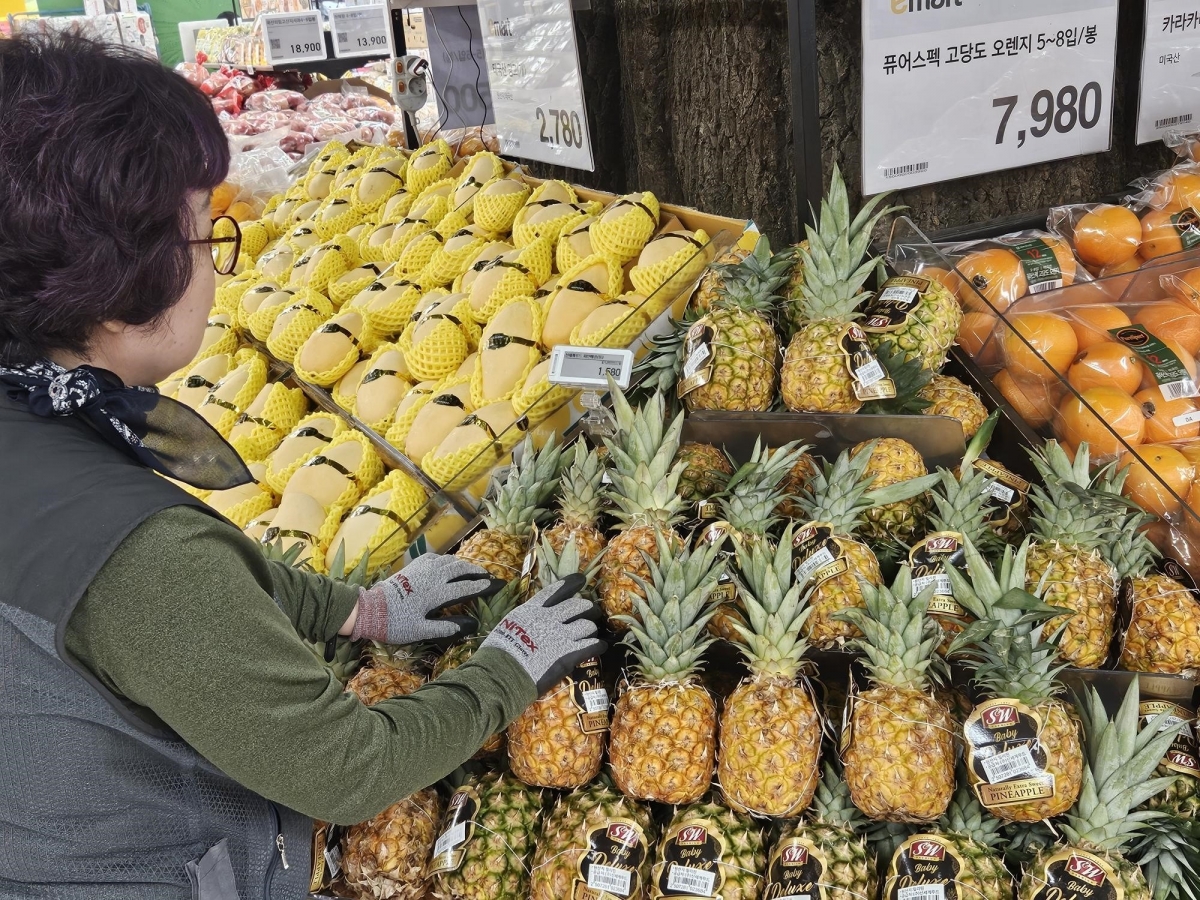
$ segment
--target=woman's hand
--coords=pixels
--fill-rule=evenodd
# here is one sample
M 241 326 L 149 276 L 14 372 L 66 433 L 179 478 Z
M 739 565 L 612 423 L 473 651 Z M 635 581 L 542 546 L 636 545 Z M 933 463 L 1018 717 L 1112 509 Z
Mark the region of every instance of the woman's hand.
M 467 616 L 437 616 L 448 608 L 494 592 L 498 586 L 482 568 L 453 556 L 429 553 L 423 555 L 396 574 L 374 586 L 361 592 L 358 604 L 340 631 L 356 639 L 366 639 L 397 645 L 428 641 L 442 641 L 472 634 L 477 628 L 476 620 Z

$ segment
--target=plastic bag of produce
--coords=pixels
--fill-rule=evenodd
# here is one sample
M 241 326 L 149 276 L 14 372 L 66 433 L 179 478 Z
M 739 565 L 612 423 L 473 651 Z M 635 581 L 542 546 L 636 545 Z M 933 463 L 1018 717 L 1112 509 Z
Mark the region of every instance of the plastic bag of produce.
M 364 123 L 369 122 L 379 123 L 390 125 L 395 122 L 396 116 L 393 110 L 377 106 L 352 107 L 346 111 L 347 116 L 353 120 Z
M 209 76 L 207 69 L 198 63 L 194 62 L 182 62 L 175 66 L 174 71 L 194 86 L 200 87 Z
M 1074 204 L 1052 208 L 1048 216 L 1048 228 L 1067 242 L 1080 262 L 1097 277 L 1109 277 L 1138 269 L 1153 255 L 1161 255 L 1162 237 L 1156 231 L 1157 217 L 1146 218 L 1152 210 L 1132 196 L 1119 204 L 1100 203 Z

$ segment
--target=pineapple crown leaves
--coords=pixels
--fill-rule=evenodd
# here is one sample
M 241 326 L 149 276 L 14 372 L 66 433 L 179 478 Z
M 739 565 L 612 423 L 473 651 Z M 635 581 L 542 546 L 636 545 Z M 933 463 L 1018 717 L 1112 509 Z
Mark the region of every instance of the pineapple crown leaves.
M 608 496 L 619 509 L 618 518 L 628 523 L 649 519 L 667 528 L 673 522 L 684 502 L 678 495 L 679 480 L 686 468 L 686 462 L 675 463 L 684 418 L 681 412 L 668 425 L 663 394 L 656 393 L 635 411 L 610 376 L 610 387 L 618 432 L 615 438 L 603 438 L 613 463 L 612 484 Z
M 772 451 L 757 438 L 751 458 L 736 470 L 730 478 L 726 489 L 716 496 L 722 515 L 736 533 L 764 536 L 782 519 L 774 511 L 788 496 L 781 486 L 793 468 L 809 447 L 792 441 Z
M 801 668 L 801 660 L 809 645 L 799 634 L 810 613 L 802 585 L 795 583 L 792 561 L 793 526 L 789 524 L 775 549 L 762 540 L 747 541 L 734 536 L 738 569 L 745 588 L 742 595 L 748 626 L 735 621 L 732 626 L 741 638 L 737 643 L 753 672 L 766 676 L 794 677 Z
M 621 615 L 616 618 L 630 627 L 625 640 L 638 660 L 636 669 L 647 682 L 684 681 L 701 668 L 700 658 L 715 639 L 706 636 L 706 627 L 717 608 L 708 601 L 725 568 L 718 546 L 704 543 L 694 549 L 677 552 L 665 535 L 658 531 L 656 538 L 659 561 L 644 553 L 651 577 L 645 581 L 635 576 L 647 597 L 632 596 L 636 616 Z
M 1139 681 L 1134 678 L 1115 717 L 1109 718 L 1099 695 L 1093 687 L 1078 705 L 1084 729 L 1087 758 L 1080 797 L 1064 819 L 1061 830 L 1073 844 L 1101 851 L 1122 851 L 1145 829 L 1148 823 L 1165 817 L 1161 812 L 1136 808 L 1172 784 L 1175 777 L 1150 778 L 1185 722 L 1167 724 L 1166 713 L 1154 717 L 1139 731 Z
M 495 594 L 488 596 L 480 596 L 473 601 L 471 613 L 478 623 L 478 630 L 470 640 L 483 638 L 503 620 L 505 616 L 521 602 L 524 587 L 523 579 L 517 578 L 508 582 Z
M 580 595 L 588 599 L 594 599 L 593 589 L 595 577 L 598 572 L 603 553 L 598 554 L 590 563 L 586 571 L 580 568 L 580 555 L 575 538 L 571 537 L 564 545 L 561 552 L 557 553 L 548 537 L 542 536 L 535 550 L 537 566 L 536 575 L 538 584 L 542 587 L 547 587 L 573 574 L 583 574 L 587 582 Z
M 361 587 L 369 587 L 369 582 L 377 579 L 370 579 L 368 575 L 369 553 L 364 552 L 352 570 L 346 571 L 345 545 L 344 541 L 339 544 L 329 568 L 329 577 L 334 580 Z M 300 550 L 302 545 L 297 544 L 291 550 Z
M 931 584 L 913 597 L 910 566 L 901 566 L 891 586 L 874 586 L 864 579 L 859 580 L 867 608 L 846 608 L 833 613 L 833 619 L 849 622 L 857 626 L 864 636 L 851 642 L 854 647 L 867 655 L 866 665 L 876 683 L 890 685 L 903 689 L 924 690 L 930 680 L 938 681 L 943 663 L 935 651 L 942 639 L 942 628 L 926 614 L 935 587 Z
M 753 252 L 740 262 L 731 264 L 722 264 L 716 267 L 723 277 L 717 292 L 720 304 L 739 308 L 748 311 L 773 315 L 781 298 L 779 291 L 789 282 L 795 262 L 796 249 L 789 247 L 773 255 L 766 235 L 760 235 Z
M 1155 561 L 1161 554 L 1159 550 L 1144 532 L 1143 527 L 1156 520 L 1155 516 L 1142 512 L 1132 512 L 1123 519 L 1111 544 L 1103 550 L 1105 556 L 1115 567 L 1118 579 L 1143 577 L 1148 574 Z
M 681 319 L 668 331 L 651 339 L 651 347 L 644 359 L 635 365 L 634 374 L 641 376 L 636 389 L 639 396 L 648 398 L 657 392 L 673 398 L 681 375 L 684 362 L 684 346 L 687 333 L 699 318 L 695 311 L 689 308 Z
M 1058 441 L 1048 440 L 1042 448 L 1029 450 L 1031 459 L 1044 483 L 1031 487 L 1029 499 L 1037 513 L 1031 517 L 1035 532 L 1045 540 L 1055 540 L 1087 550 L 1100 550 L 1114 539 L 1118 521 L 1132 505 L 1111 488 L 1123 481 L 1123 475 L 1114 474 L 1115 463 L 1109 463 L 1093 477 L 1090 470 L 1090 452 L 1086 442 L 1080 444 L 1072 461 Z
M 813 821 L 843 828 L 859 834 L 868 824 L 869 820 L 852 802 L 848 785 L 840 771 L 831 762 L 826 762 L 823 767 L 823 775 L 816 788 L 811 809 Z
M 575 443 L 572 460 L 560 477 L 559 497 L 558 504 L 564 519 L 577 523 L 594 523 L 604 503 L 603 480 L 607 470 L 605 460 L 600 454 L 590 451 L 585 441 L 579 440 Z
M 521 462 L 511 467 L 494 498 L 484 500 L 488 527 L 519 535 L 527 534 L 534 522 L 544 520 L 548 515 L 545 505 L 557 489 L 563 456 L 563 452 L 556 435 L 552 435 L 541 449 L 535 449 L 531 436 L 526 438 L 521 446 Z
M 938 821 L 938 828 L 943 831 L 965 836 L 988 848 L 999 850 L 1006 839 L 1002 832 L 1003 821 L 985 812 L 969 783 L 968 779 L 960 767 L 958 786 L 946 811 Z
M 832 463 L 825 461 L 817 470 L 796 500 L 810 520 L 830 523 L 836 534 L 851 535 L 861 522 L 861 516 L 867 509 L 912 498 L 931 488 L 938 480 L 936 473 L 901 482 L 879 489 L 870 489 L 875 476 L 866 474 L 866 469 L 877 442 L 871 442 L 863 447 L 863 451 L 852 457 L 849 450 L 843 451 Z
M 302 543 L 295 543 L 285 551 L 282 539 L 277 539 L 273 542 L 259 544 L 265 558 L 269 561 L 280 562 L 287 566 L 300 569 L 308 568 L 307 563 L 297 566 L 297 561 L 304 548 Z
M 986 448 L 996 424 L 998 412 L 992 412 L 968 444 L 958 474 L 944 468 L 938 469 L 939 482 L 930 493 L 934 507 L 928 516 L 933 531 L 955 531 L 973 542 L 989 557 L 998 551 L 1002 541 L 988 525 L 987 491 L 995 480 L 985 472 L 975 468 L 974 464 Z
M 1152 900 L 1200 900 L 1200 822 L 1175 814 L 1171 814 L 1155 822 L 1155 827 L 1142 835 L 1129 856 L 1143 869 L 1151 890 Z
M 887 399 L 871 400 L 864 404 L 859 413 L 874 414 L 904 414 L 913 415 L 922 413 L 932 405 L 931 401 L 921 396 L 921 391 L 931 383 L 934 373 L 923 367 L 920 356 L 911 356 L 902 351 L 892 340 L 884 340 L 875 349 L 876 357 L 895 385 L 896 397 Z

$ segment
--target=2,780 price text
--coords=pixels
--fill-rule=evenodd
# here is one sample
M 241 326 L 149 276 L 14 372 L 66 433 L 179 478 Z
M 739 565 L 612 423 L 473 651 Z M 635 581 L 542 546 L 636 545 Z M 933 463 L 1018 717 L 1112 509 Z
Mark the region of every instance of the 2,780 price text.
M 1047 89 L 1040 90 L 1033 96 L 1030 106 L 1030 116 L 1035 124 L 1028 129 L 1028 134 L 1036 138 L 1041 138 L 1053 131 L 1062 134 L 1070 133 L 1077 125 L 1085 129 L 1094 128 L 1100 120 L 1102 111 L 1102 89 L 1097 81 L 1086 83 L 1081 90 L 1073 85 L 1065 85 L 1055 93 Z M 1010 117 L 1021 101 L 1018 95 L 992 99 L 992 107 L 1003 110 L 998 126 L 995 143 L 1000 144 L 1004 143 Z M 1018 147 L 1025 146 L 1027 129 L 1019 129 L 1016 134 Z
M 540 126 L 539 138 L 542 143 L 559 144 L 581 148 L 584 140 L 582 123 L 578 112 L 555 109 L 544 110 L 538 106 L 535 114 Z

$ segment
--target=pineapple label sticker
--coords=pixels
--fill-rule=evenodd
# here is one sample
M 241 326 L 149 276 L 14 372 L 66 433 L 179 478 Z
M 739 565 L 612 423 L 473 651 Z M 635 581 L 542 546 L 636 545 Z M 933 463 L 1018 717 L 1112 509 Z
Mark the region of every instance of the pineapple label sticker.
M 928 834 L 917 834 L 905 841 L 894 853 L 890 863 L 883 893 L 884 900 L 962 900 L 957 889 L 957 879 L 964 866 L 961 858 L 944 838 Z
M 768 864 L 763 896 L 767 900 L 798 900 L 806 897 L 812 900 L 827 900 L 824 879 L 826 860 L 820 849 L 811 840 L 794 836 L 779 841 Z
M 998 697 L 974 708 L 965 723 L 966 759 L 970 779 L 981 804 L 990 809 L 1037 800 L 1054 798 L 1055 794 L 1055 776 L 1046 771 L 1047 755 L 1039 740 L 1042 728 L 1041 717 L 1020 700 Z
M 1165 400 L 1169 401 L 1200 396 L 1200 388 L 1179 356 L 1167 345 L 1141 325 L 1132 325 L 1109 330 L 1115 339 L 1133 350 L 1149 368 Z
M 1047 858 L 1038 877 L 1041 885 L 1030 900 L 1124 900 L 1124 892 L 1113 869 L 1107 861 L 1099 856 L 1079 850 L 1065 849 Z
M 684 343 L 684 362 L 680 379 L 677 386 L 677 396 L 681 399 L 688 394 L 705 385 L 711 380 L 713 355 L 711 347 L 714 332 L 706 317 L 700 319 L 691 326 L 685 336 Z
M 1031 486 L 1029 482 L 988 460 L 979 459 L 974 462 L 974 468 L 987 474 L 991 480 L 985 483 L 983 491 L 988 497 L 988 523 L 998 530 L 1003 530 L 1014 524 L 1025 508 L 1027 494 Z
M 465 786 L 456 791 L 450 800 L 443 818 L 442 830 L 435 842 L 432 855 L 427 866 L 427 875 L 457 870 L 464 860 L 466 846 L 474 833 L 476 816 L 480 807 L 479 795 L 473 787 Z
M 1157 142 L 1170 130 L 1192 131 L 1200 120 L 1200 79 L 1196 74 L 1200 69 L 1200 11 L 1193 0 L 1146 0 L 1142 60 L 1138 101 L 1137 144 Z
M 796 582 L 803 587 L 811 582 L 814 588 L 822 583 L 847 571 L 848 567 L 841 544 L 833 534 L 832 526 L 825 523 L 811 523 L 796 531 L 793 540 L 793 557 Z
M 1185 708 L 1169 701 L 1151 700 L 1142 702 L 1139 707 L 1142 729 L 1159 716 L 1159 728 L 1163 730 L 1183 725 L 1162 760 L 1162 767 L 1169 771 L 1193 778 L 1200 778 L 1200 754 L 1198 754 L 1193 714 Z
M 870 333 L 889 333 L 903 328 L 908 322 L 912 312 L 919 304 L 921 295 L 929 291 L 932 284 L 931 280 L 916 276 L 893 276 L 885 281 L 880 290 L 873 295 L 864 306 L 862 329 Z
M 962 535 L 955 532 L 938 532 L 926 536 L 910 549 L 909 559 L 912 575 L 911 587 L 912 597 L 918 596 L 927 589 L 933 590 L 928 609 L 930 615 L 967 619 L 967 613 L 954 599 L 950 578 L 946 573 L 947 567 L 954 566 L 965 572 L 965 555 Z
M 577 709 L 580 729 L 585 733 L 596 733 L 605 732 L 609 725 L 609 696 L 604 683 L 602 668 L 600 658 L 592 658 L 577 665 L 570 678 L 570 688 L 573 702 Z
M 670 827 L 660 846 L 657 860 L 652 870 L 651 900 L 666 898 L 685 898 L 689 900 L 705 900 L 719 897 L 725 881 L 722 865 L 724 846 L 716 831 L 707 820 L 686 818 Z
M 863 193 L 872 194 L 1106 150 L 1110 147 L 1118 0 L 876 0 L 861 0 L 863 56 Z
M 590 171 L 595 169 L 585 106 L 571 0 L 479 0 L 478 10 L 496 126 L 502 154 Z
M 843 354 L 848 371 L 853 381 L 853 388 L 856 398 L 861 401 L 892 398 L 896 396 L 895 384 L 884 369 L 875 354 L 862 327 L 852 323 L 844 327 L 839 340 L 839 346 Z
M 586 840 L 587 849 L 581 856 L 578 863 L 576 886 L 572 900 L 605 900 L 641 896 L 641 872 L 648 850 L 648 843 L 642 827 L 634 821 L 626 819 L 610 819 L 588 832 Z

